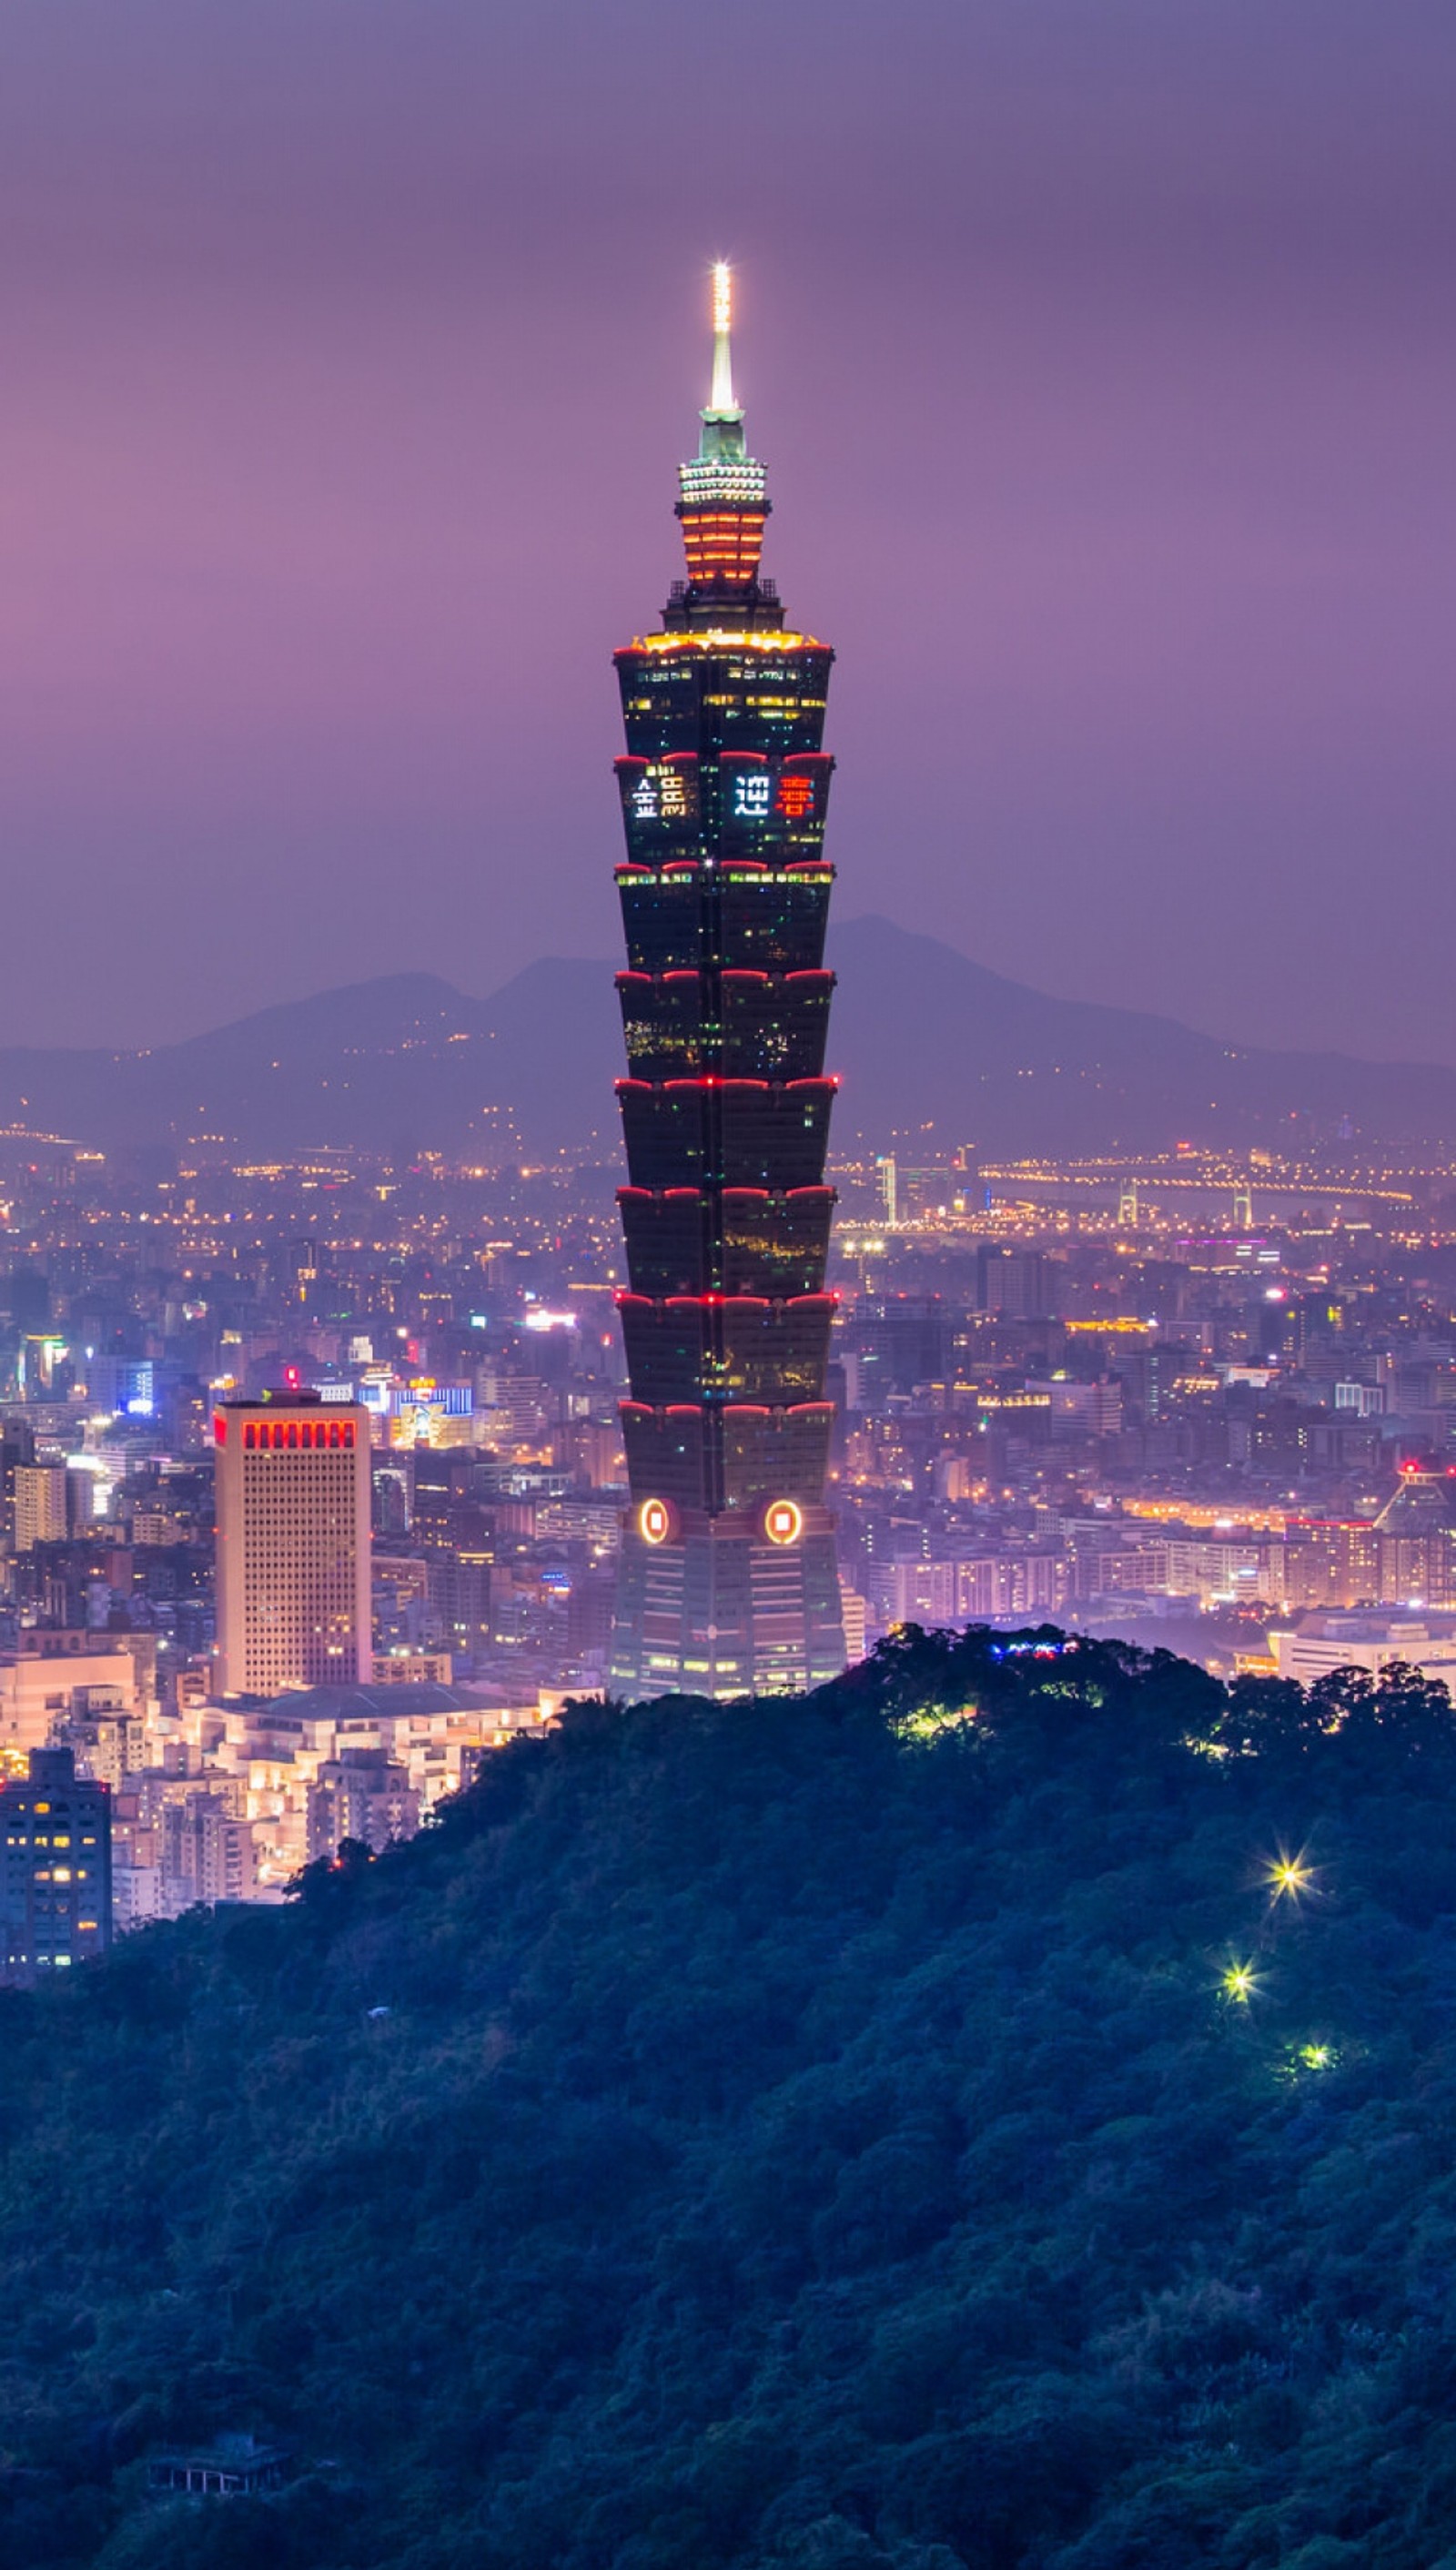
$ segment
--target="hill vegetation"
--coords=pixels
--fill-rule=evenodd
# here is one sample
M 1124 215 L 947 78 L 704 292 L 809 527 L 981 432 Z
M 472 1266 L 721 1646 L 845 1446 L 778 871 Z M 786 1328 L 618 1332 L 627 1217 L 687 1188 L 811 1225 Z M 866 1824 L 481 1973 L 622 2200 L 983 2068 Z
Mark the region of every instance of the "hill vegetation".
M 1228 1688 L 1164 1653 L 974 1630 L 963 1637 L 906 1634 L 808 1701 L 576 1708 L 559 1734 L 500 1753 L 478 1788 L 405 1849 L 309 1872 L 287 1910 L 221 1913 L 142 1932 L 72 1984 L 0 1997 L 0 2562 L 38 2570 L 1456 2570 L 1456 1724 L 1445 1692 L 1408 1674 Z M 246 2427 L 292 2448 L 297 2476 L 276 2500 L 149 2501 L 143 2457 L 158 2443 Z

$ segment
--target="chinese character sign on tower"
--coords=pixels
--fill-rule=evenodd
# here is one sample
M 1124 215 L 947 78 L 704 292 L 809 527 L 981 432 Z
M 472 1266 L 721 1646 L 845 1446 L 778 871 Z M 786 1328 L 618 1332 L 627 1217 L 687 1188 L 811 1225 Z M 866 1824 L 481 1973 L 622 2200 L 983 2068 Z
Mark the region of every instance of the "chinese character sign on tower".
M 823 1289 L 834 1196 L 824 1170 L 833 1081 L 823 1071 L 832 978 L 822 956 L 832 873 L 822 851 L 831 762 L 821 747 L 831 649 L 786 626 L 773 586 L 758 571 L 768 505 L 763 467 L 748 455 L 731 379 L 728 270 L 714 272 L 715 364 L 698 456 L 679 469 L 688 580 L 674 585 L 661 631 L 617 652 L 628 754 L 618 764 L 627 855 L 618 872 L 630 969 L 619 976 L 629 1075 L 619 1084 L 630 1182 L 620 1193 L 630 1282 L 621 1304 L 631 1395 L 623 1410 L 630 1485 L 613 1649 L 613 1685 L 632 1696 L 680 1689 L 719 1696 L 808 1686 L 838 1673 L 845 1657 L 832 1527 L 824 1502 L 832 1407 L 824 1398 L 832 1299 Z

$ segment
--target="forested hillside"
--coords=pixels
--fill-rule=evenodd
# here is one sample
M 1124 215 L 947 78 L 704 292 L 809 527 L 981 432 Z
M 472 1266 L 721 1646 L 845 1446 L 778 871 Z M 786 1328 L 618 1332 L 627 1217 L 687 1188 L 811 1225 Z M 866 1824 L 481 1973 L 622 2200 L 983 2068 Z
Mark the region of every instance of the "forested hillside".
M 1456 1727 L 1444 1692 L 1408 1678 L 1222 1688 L 1188 1664 L 1111 1645 L 970 1635 L 905 1637 L 808 1702 L 578 1710 L 559 1735 L 508 1750 L 440 1825 L 389 1858 L 311 1873 L 287 1910 L 224 1913 L 145 1932 L 69 1986 L 0 1998 L 0 2563 L 23 2570 L 1454 2570 L 1456 2522 Z M 287 2444 L 296 2476 L 277 2500 L 149 2501 L 143 2459 L 158 2443 L 243 2427 Z

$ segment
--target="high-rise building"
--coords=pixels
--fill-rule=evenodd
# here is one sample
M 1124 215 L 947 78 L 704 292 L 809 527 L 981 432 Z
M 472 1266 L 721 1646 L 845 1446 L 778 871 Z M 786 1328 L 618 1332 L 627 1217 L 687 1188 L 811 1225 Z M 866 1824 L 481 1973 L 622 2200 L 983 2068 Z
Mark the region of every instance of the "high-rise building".
M 1456 1599 L 1456 1470 L 1436 1464 L 1402 1463 L 1395 1490 L 1373 1522 L 1380 1546 L 1378 1596 L 1382 1601 L 1445 1605 Z M 1336 1403 L 1344 1385 L 1334 1386 Z
M 822 850 L 831 761 L 821 747 L 831 649 L 786 625 L 773 585 L 758 573 L 767 504 L 764 468 L 748 454 L 731 378 L 728 270 L 716 270 L 714 378 L 697 457 L 681 467 L 679 508 L 689 576 L 671 590 L 662 630 L 617 652 L 628 755 L 617 761 L 628 853 L 618 872 L 630 969 L 619 978 L 630 1076 L 620 1083 L 630 1183 L 621 1193 L 630 1288 L 621 1301 L 631 1395 L 623 1410 L 631 1502 L 623 1535 L 611 1681 L 633 1696 L 679 1687 L 716 1696 L 801 1687 L 837 1674 L 845 1657 L 833 1534 L 823 1498 L 833 1411 L 824 1395 L 832 1300 L 823 1288 L 834 1194 L 823 1178 L 833 1082 L 823 1071 L 832 975 L 822 961 L 832 870 Z
M 369 1414 L 361 1405 L 322 1403 L 316 1395 L 289 1393 L 227 1403 L 214 1414 L 217 1461 L 219 1685 L 224 1692 L 270 1696 L 292 1688 L 368 1683 L 371 1675 Z
M 111 1828 L 110 1794 L 105 1784 L 79 1779 L 71 1748 L 32 1750 L 26 1779 L 9 1778 L 0 1789 L 0 1950 L 6 1977 L 28 1979 L 45 1970 L 72 1965 L 107 1950 L 112 1936 Z
M 977 1253 L 978 1309 L 1009 1319 L 1036 1319 L 1046 1317 L 1056 1309 L 1057 1290 L 1065 1271 L 1041 1250 L 1014 1250 L 1005 1246 L 985 1245 Z
M 19 1465 L 14 1472 L 14 1495 L 15 1550 L 25 1552 L 40 1544 L 67 1540 L 67 1473 L 64 1466 L 38 1466 Z
M 34 1464 L 35 1444 L 33 1429 L 26 1422 L 16 1419 L 0 1419 L 0 1541 L 13 1545 L 15 1483 L 17 1470 Z
M 162 1876 L 169 1907 L 176 1913 L 196 1905 L 244 1901 L 255 1897 L 257 1886 L 257 1851 L 254 1827 L 235 1805 L 242 1797 L 225 1793 L 189 1792 L 166 1804 L 162 1813 Z

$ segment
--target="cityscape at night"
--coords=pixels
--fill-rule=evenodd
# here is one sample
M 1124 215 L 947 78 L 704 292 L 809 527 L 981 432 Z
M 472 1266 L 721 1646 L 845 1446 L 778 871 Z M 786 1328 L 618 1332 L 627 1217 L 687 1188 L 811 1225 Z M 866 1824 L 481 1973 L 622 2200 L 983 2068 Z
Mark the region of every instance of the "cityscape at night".
M 1408 1662 L 1443 1677 L 1456 1666 L 1456 1158 L 1307 1129 L 1295 1147 L 1004 1160 L 894 1129 L 791 1173 L 787 1230 L 762 1238 L 774 1165 L 755 1163 L 709 1248 L 683 1144 L 638 1133 L 636 1170 L 592 1145 L 532 1165 L 502 1116 L 507 1157 L 493 1167 L 426 1150 L 404 1161 L 331 1147 L 294 1159 L 236 1161 L 221 1133 L 179 1152 L 104 1152 L 73 1136 L 3 1133 L 4 1602 L 0 1609 L 0 1741 L 16 1774 L 32 1749 L 65 1744 L 114 1790 L 117 1927 L 186 1909 L 211 1885 L 276 1901 L 300 1865 L 349 1834 L 382 1848 L 473 1777 L 483 1754 L 579 1695 L 706 1685 L 680 1618 L 662 1670 L 613 1660 L 620 1566 L 675 1548 L 642 1541 L 641 1508 L 701 1505 L 674 1461 L 708 1372 L 771 1424 L 769 1366 L 781 1365 L 786 1417 L 826 1423 L 812 1485 L 738 1451 L 746 1520 L 782 1496 L 831 1522 L 843 1622 L 817 1670 L 788 1635 L 782 1684 L 830 1676 L 900 1627 L 1044 1621 L 1178 1649 L 1222 1676 Z M 368 1483 L 357 1535 L 360 1583 L 339 1663 L 275 1660 L 265 1687 L 229 1662 L 219 1600 L 230 1530 L 218 1488 L 234 1406 L 271 1401 L 357 1422 Z M 832 1318 L 821 1358 L 704 1342 L 703 1309 L 762 1326 L 786 1275 L 790 1310 Z M 620 978 L 635 1071 L 690 1071 L 697 1022 L 655 1023 L 635 998 L 680 987 L 632 970 Z M 763 1050 L 780 1040 L 758 1017 L 737 1040 Z M 691 1316 L 691 1350 L 655 1332 Z
M 0 671 L 0 869 L 8 934 L 0 1070 L 0 2570 L 1456 2570 L 1456 1022 L 1450 1014 L 1454 29 L 1432 0 L 1171 13 L 1142 0 L 916 0 L 893 21 L 862 7 L 538 13 L 140 0 L 135 29 L 84 0 L 2 40 L 0 199 L 12 220 Z

